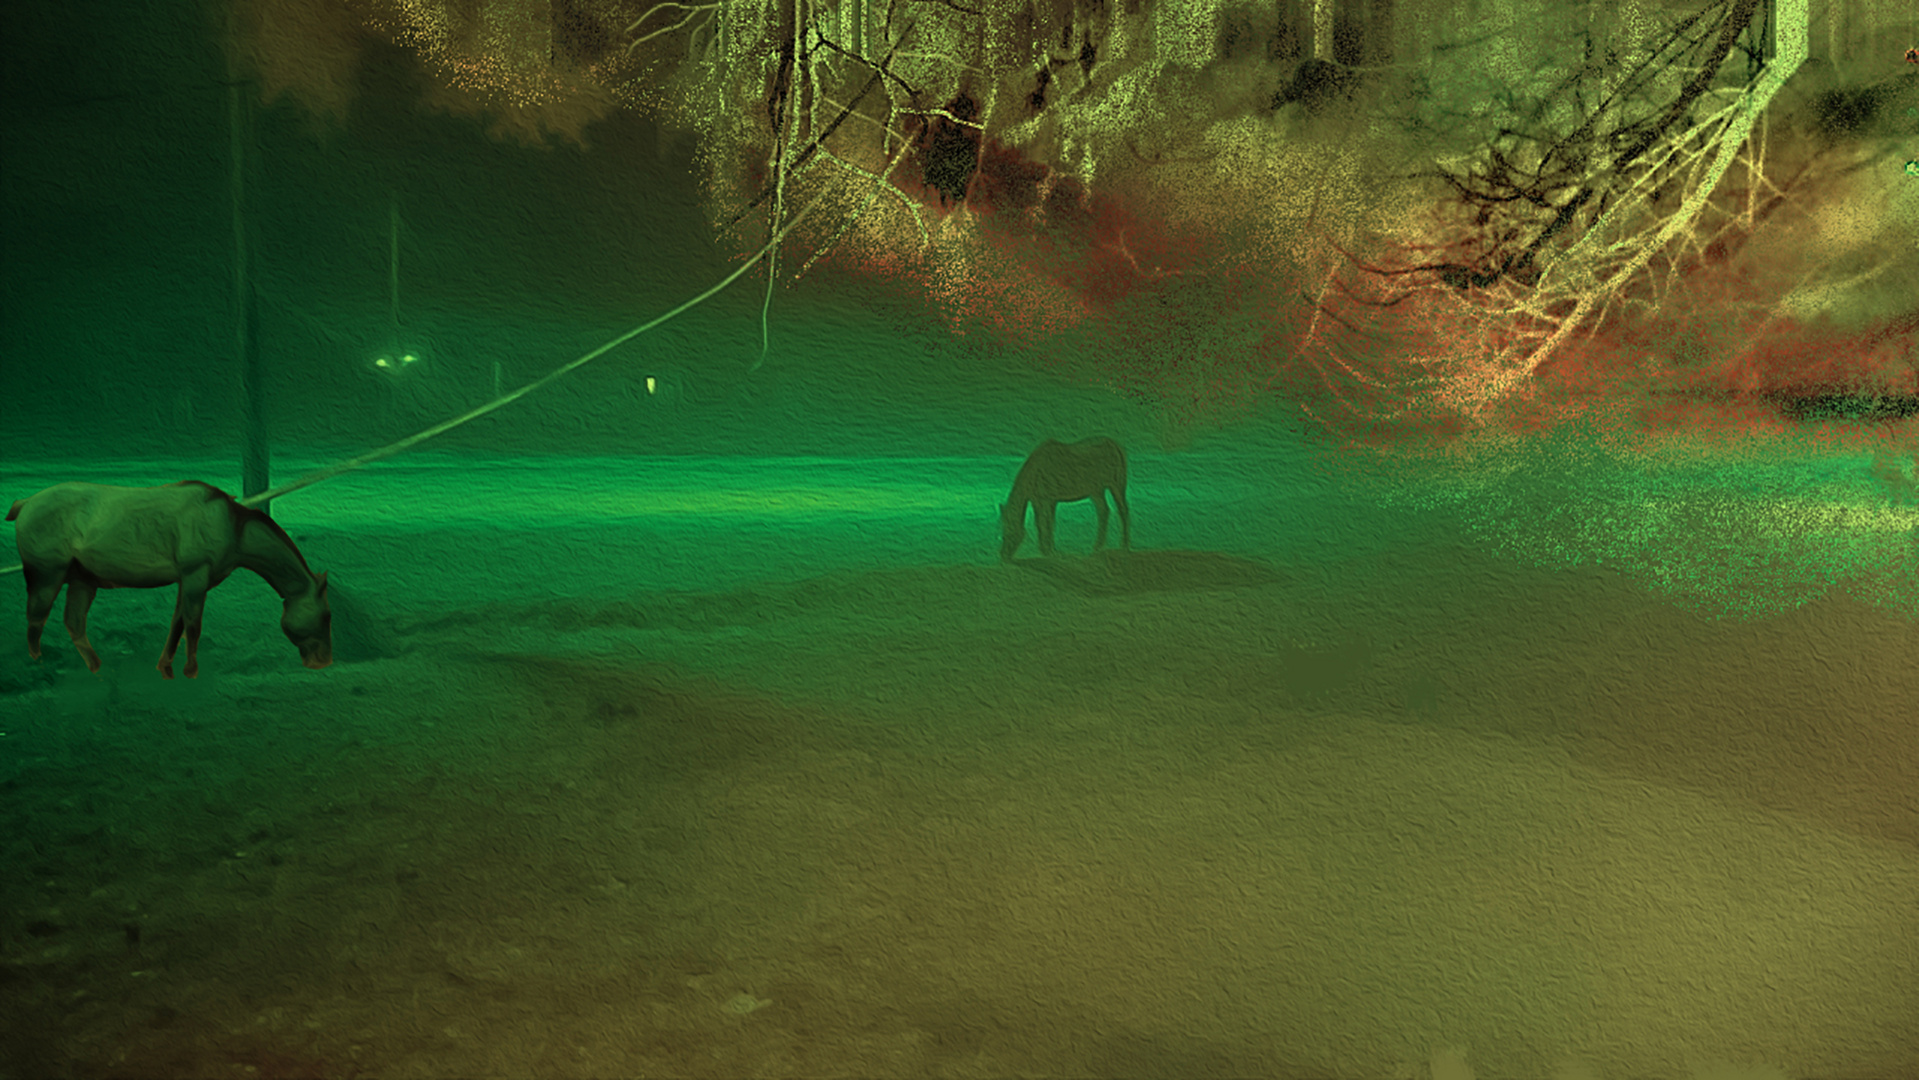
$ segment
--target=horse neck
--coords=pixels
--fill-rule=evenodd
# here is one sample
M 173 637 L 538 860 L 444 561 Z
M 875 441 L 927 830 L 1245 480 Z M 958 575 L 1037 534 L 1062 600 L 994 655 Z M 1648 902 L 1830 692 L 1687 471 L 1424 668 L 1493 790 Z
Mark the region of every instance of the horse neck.
M 239 565 L 260 575 L 283 599 L 310 591 L 316 580 L 291 544 L 285 541 L 271 528 L 257 521 L 247 521 L 241 529 L 238 559 Z
M 1016 476 L 1008 500 L 1009 505 L 1024 508 L 1037 498 L 1039 484 L 1034 470 L 1023 468 Z

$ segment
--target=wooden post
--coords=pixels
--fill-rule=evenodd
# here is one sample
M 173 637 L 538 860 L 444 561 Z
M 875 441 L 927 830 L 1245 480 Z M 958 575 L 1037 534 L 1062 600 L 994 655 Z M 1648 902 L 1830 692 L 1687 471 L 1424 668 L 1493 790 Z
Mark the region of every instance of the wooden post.
M 1398 31 L 1395 16 L 1395 0 L 1373 0 L 1368 27 L 1367 58 L 1366 62 L 1371 65 L 1386 66 L 1392 65 L 1397 59 L 1396 39 Z
M 243 497 L 249 498 L 270 488 L 270 443 L 265 404 L 265 371 L 259 347 L 259 326 L 257 294 L 250 276 L 245 195 L 245 146 L 250 130 L 250 113 L 237 59 L 230 51 L 228 74 L 231 172 L 230 177 L 230 204 L 233 239 L 234 340 L 243 408 Z M 266 511 L 269 504 L 261 503 L 257 508 Z M 237 39 L 230 47 L 237 52 Z
M 1334 0 L 1314 0 L 1313 11 L 1313 58 L 1329 62 L 1334 59 L 1334 24 L 1335 4 Z

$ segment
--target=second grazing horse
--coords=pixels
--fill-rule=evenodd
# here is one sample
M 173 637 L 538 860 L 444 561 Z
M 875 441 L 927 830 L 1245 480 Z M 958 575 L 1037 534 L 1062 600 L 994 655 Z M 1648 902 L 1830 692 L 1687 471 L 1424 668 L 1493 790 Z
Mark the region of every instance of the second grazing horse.
M 1053 555 L 1056 504 L 1091 499 L 1097 512 L 1096 550 L 1105 546 L 1109 515 L 1104 494 L 1110 491 L 1120 516 L 1123 548 L 1130 548 L 1130 510 L 1126 499 L 1127 463 L 1124 449 L 1111 438 L 1096 437 L 1069 444 L 1048 439 L 1032 452 L 1016 475 L 1008 502 L 1000 507 L 1002 539 L 1001 560 L 1010 561 L 1026 537 L 1025 518 L 1030 504 L 1038 536 L 1038 545 L 1042 555 Z

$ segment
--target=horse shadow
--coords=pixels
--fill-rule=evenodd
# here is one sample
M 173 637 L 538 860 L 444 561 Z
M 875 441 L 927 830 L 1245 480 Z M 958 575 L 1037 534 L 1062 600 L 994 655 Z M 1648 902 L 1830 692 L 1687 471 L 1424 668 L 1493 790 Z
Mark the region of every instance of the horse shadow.
M 1092 598 L 1159 592 L 1191 592 L 1278 584 L 1283 578 L 1265 563 L 1218 552 L 1179 550 L 1126 551 L 1100 551 L 1084 558 L 1060 555 L 1012 560 L 1013 567 L 1043 576 L 1059 588 Z

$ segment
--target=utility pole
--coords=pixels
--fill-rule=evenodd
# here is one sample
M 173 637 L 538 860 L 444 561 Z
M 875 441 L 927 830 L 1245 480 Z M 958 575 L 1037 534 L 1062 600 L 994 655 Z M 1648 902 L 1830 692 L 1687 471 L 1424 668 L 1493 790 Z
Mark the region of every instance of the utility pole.
M 234 338 L 243 410 L 243 498 L 249 498 L 270 488 L 270 445 L 265 406 L 265 371 L 259 348 L 259 321 L 257 295 L 250 275 L 246 209 L 246 145 L 250 132 L 250 107 L 238 57 L 237 13 L 230 7 L 228 78 L 231 172 L 230 201 L 233 241 Z M 261 503 L 257 508 L 266 511 L 269 504 Z

